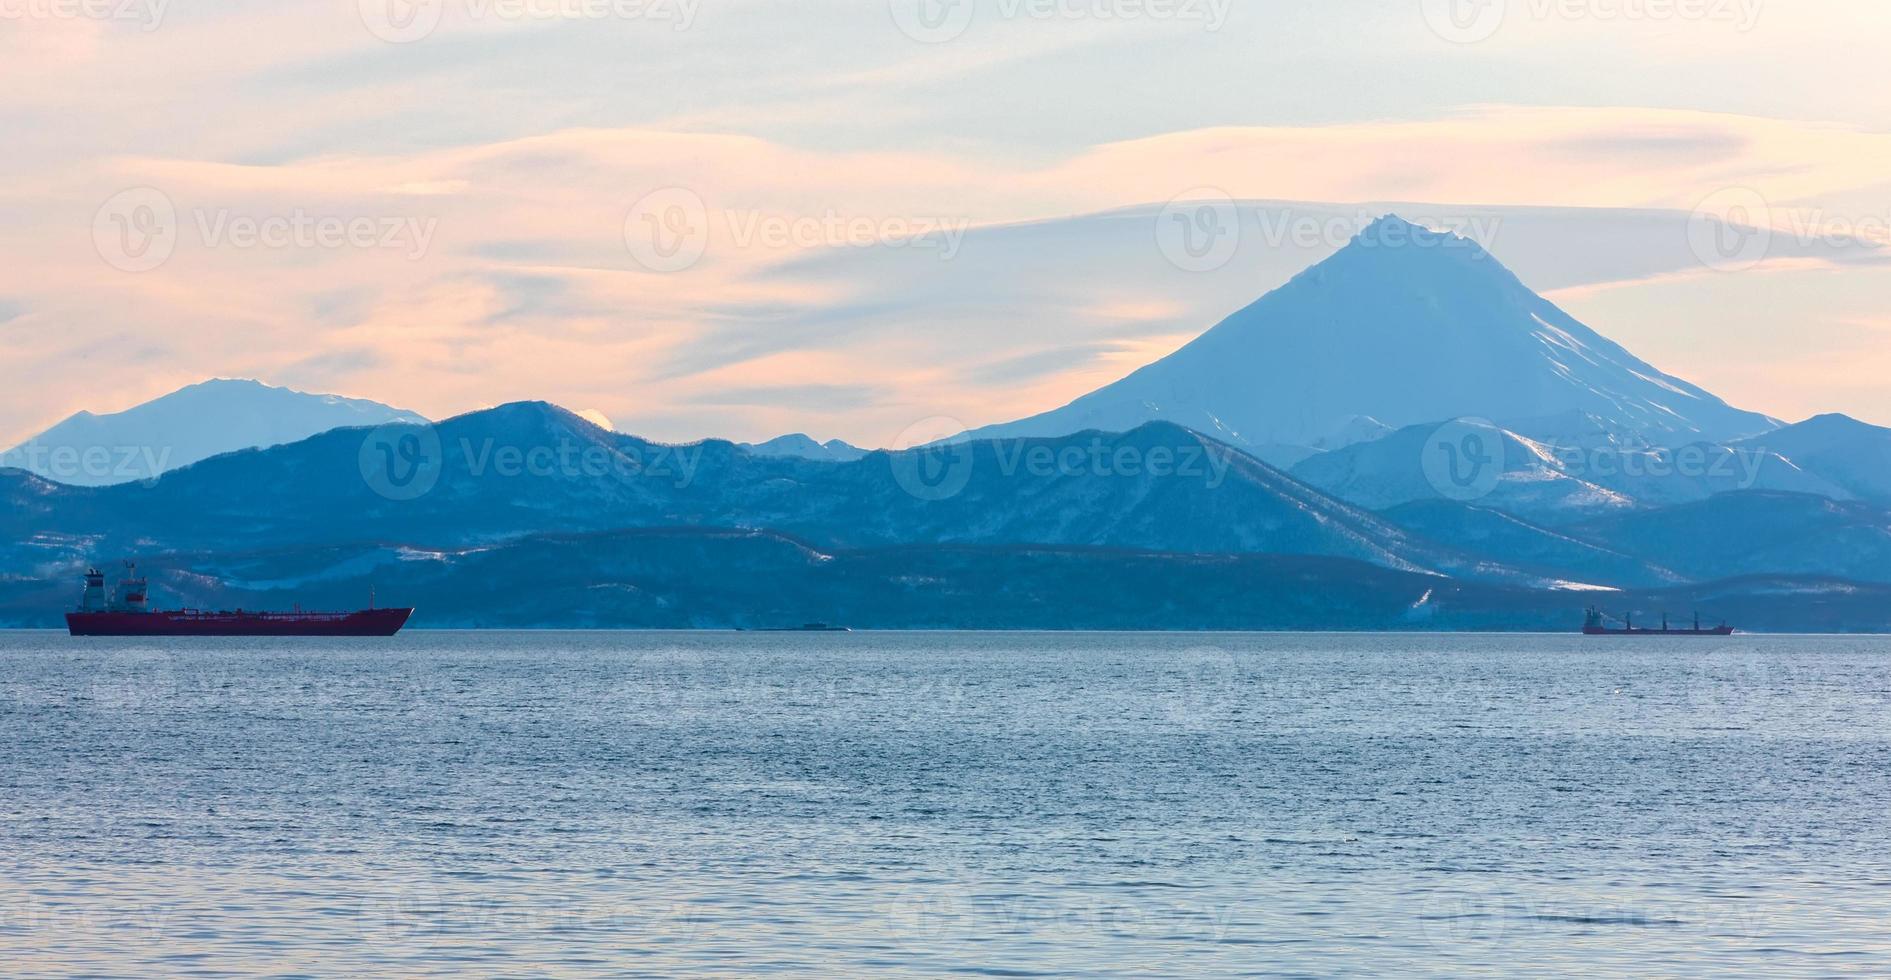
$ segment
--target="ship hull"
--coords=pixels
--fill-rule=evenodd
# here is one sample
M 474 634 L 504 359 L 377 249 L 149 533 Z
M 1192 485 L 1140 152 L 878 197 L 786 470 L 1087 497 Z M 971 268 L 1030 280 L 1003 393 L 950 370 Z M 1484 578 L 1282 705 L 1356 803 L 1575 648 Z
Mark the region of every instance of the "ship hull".
M 178 611 L 130 612 L 73 612 L 65 614 L 71 636 L 176 636 L 180 637 L 245 636 L 376 637 L 393 636 L 404 626 L 413 612 L 413 608 L 383 608 L 344 613 L 285 613 Z
M 1620 636 L 1651 637 L 1670 636 L 1693 637 L 1723 637 L 1732 636 L 1735 632 L 1732 627 L 1721 627 L 1697 630 L 1689 629 L 1614 629 L 1602 627 L 1588 627 L 1584 629 L 1584 635 L 1595 636 Z

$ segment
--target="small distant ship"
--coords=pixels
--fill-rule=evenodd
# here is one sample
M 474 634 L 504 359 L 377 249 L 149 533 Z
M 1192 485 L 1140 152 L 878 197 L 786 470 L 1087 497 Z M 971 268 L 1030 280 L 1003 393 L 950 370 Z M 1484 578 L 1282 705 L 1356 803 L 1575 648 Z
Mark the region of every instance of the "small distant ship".
M 374 608 L 371 596 L 369 609 L 352 612 L 317 612 L 297 610 L 286 612 L 200 610 L 196 609 L 158 610 L 149 609 L 147 579 L 136 575 L 136 565 L 127 562 L 127 574 L 108 595 L 105 588 L 105 575 L 93 566 L 84 575 L 85 587 L 78 610 L 65 614 L 70 636 L 176 636 L 180 637 L 243 636 L 379 637 L 394 635 L 407 623 L 413 608 Z
M 1722 637 L 1734 635 L 1735 629 L 1724 622 L 1714 627 L 1702 627 L 1698 613 L 1695 613 L 1692 628 L 1670 628 L 1667 616 L 1663 614 L 1660 629 L 1633 626 L 1632 616 L 1624 617 L 1622 627 L 1607 626 L 1605 615 L 1597 607 L 1589 607 L 1582 633 L 1592 636 L 1713 636 Z

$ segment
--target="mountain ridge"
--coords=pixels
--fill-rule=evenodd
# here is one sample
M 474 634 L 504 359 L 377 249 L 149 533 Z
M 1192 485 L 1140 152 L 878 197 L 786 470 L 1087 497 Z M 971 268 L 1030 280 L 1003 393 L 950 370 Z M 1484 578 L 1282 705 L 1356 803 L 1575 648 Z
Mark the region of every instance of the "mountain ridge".
M 1710 576 L 1845 573 L 1851 581 L 1876 579 L 1891 546 L 1872 510 L 1801 495 L 1762 494 L 1688 511 L 1658 510 L 1552 528 L 1457 502 L 1407 504 L 1379 514 L 1338 500 L 1249 454 L 1167 421 L 1128 431 L 875 451 L 852 463 L 760 456 L 725 440 L 669 445 L 609 431 L 550 403 L 529 401 L 468 413 L 442 422 L 331 430 L 294 444 L 217 456 L 144 483 L 89 489 L 59 485 L 18 470 L 0 471 L 0 589 L 57 608 L 69 599 L 63 583 L 88 563 L 137 558 L 172 564 L 195 595 L 326 597 L 338 583 L 381 582 L 459 604 L 440 624 L 767 625 L 766 617 L 729 618 L 740 597 L 789 595 L 809 620 L 952 626 L 954 602 L 993 603 L 989 616 L 961 611 L 958 624 L 1042 626 L 1059 602 L 1084 611 L 1073 622 L 1122 628 L 1412 626 L 1435 623 L 1475 629 L 1541 626 L 1558 602 L 1577 609 L 1586 592 L 1628 590 L 1612 601 L 1636 602 L 1651 589 L 1705 588 Z M 410 496 L 370 464 L 411 437 L 433 461 Z M 1727 524 L 1763 520 L 1778 507 L 1795 527 L 1752 550 L 1721 544 Z M 1450 612 L 1453 595 L 1506 605 L 1504 594 L 1536 613 Z M 669 541 L 657 565 L 616 549 Z M 1164 576 L 1191 583 L 1188 602 L 1162 594 Z M 663 598 L 624 606 L 614 598 L 620 586 Z M 1290 596 L 1242 596 L 1238 583 L 1290 591 Z M 758 582 L 731 590 L 717 579 L 754 574 Z M 1199 600 L 1211 595 L 1242 606 L 1213 612 Z M 835 579 L 821 571 L 836 561 L 850 569 Z M 871 598 L 893 604 L 876 612 L 858 604 Z M 662 604 L 704 602 L 694 614 Z
M 604 430 L 549 403 L 514 403 L 426 425 L 333 430 L 295 444 L 213 457 L 144 485 L 53 490 L 33 514 L 0 515 L 0 530 L 65 542 L 65 553 L 131 551 L 146 545 L 197 551 L 296 545 L 323 540 L 400 540 L 422 549 L 488 544 L 556 528 L 576 531 L 659 526 L 765 527 L 834 548 L 960 543 L 1111 547 L 1181 553 L 1288 553 L 1344 557 L 1411 571 L 1521 579 L 1498 565 L 1410 535 L 1375 515 L 1337 500 L 1243 452 L 1170 423 L 1152 423 L 1127 433 L 1094 433 L 938 450 L 875 451 L 848 463 L 759 456 L 723 440 L 670 446 Z M 410 436 L 432 446 L 422 493 L 407 497 L 375 468 L 384 441 Z M 942 487 L 919 478 L 935 461 L 958 470 Z

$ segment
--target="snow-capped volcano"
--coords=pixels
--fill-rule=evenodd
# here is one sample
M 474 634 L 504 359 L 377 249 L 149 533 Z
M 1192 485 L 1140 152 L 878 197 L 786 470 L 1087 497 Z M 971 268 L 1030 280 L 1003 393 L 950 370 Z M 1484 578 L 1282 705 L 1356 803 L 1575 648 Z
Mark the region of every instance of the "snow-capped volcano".
M 63 484 L 97 486 L 145 480 L 222 453 L 291 443 L 334 428 L 427 421 L 417 414 L 366 400 L 302 392 L 244 379 L 214 379 L 189 386 L 125 410 L 105 415 L 82 411 L 0 456 L 0 468 L 20 468 Z
M 1536 295 L 1477 242 L 1453 234 L 1430 231 L 1387 214 L 1339 251 L 1230 317 L 1176 352 L 1058 410 L 977 431 L 976 436 L 1052 435 L 1091 429 L 1122 432 L 1149 420 L 1168 420 L 1249 447 L 1318 447 L 1361 416 L 1393 428 L 1463 417 L 1508 420 L 1585 412 L 1657 445 L 1738 439 L 1778 427 L 1772 418 L 1734 408 L 1699 387 L 1662 372 Z

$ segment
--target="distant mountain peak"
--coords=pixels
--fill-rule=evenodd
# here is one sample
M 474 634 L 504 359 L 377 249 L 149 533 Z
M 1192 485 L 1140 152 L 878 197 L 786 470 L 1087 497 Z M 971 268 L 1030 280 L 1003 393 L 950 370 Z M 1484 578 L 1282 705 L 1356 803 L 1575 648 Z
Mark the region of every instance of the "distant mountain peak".
M 519 400 L 465 413 L 439 424 L 443 427 L 472 427 L 522 443 L 536 443 L 556 440 L 561 437 L 578 436 L 591 443 L 610 436 L 610 432 L 574 411 L 544 400 Z
M 1353 238 L 1353 242 L 1372 243 L 1383 242 L 1391 238 L 1403 237 L 1421 241 L 1449 239 L 1469 241 L 1447 230 L 1439 230 L 1407 220 L 1395 212 L 1389 212 L 1375 219 Z
M 1534 293 L 1478 241 L 1449 230 L 1435 230 L 1388 214 L 1362 229 L 1343 247 L 1323 261 L 1315 264 L 1282 288 L 1290 288 L 1304 279 L 1314 284 L 1323 283 L 1350 288 L 1397 287 L 1443 293 L 1537 298 Z
M 980 436 L 1055 435 L 1091 429 L 1125 431 L 1144 421 L 1161 418 L 1279 456 L 1296 447 L 1312 450 L 1354 418 L 1370 418 L 1392 429 L 1464 417 L 1528 419 L 1568 414 L 1592 414 L 1609 430 L 1641 435 L 1653 445 L 1734 439 L 1772 430 L 1777 421 L 1729 406 L 1718 397 L 1643 361 L 1535 293 L 1478 242 L 1452 232 L 1425 228 L 1393 213 L 1375 219 L 1345 247 L 1227 318 L 1172 354 L 1052 412 L 975 431 Z
M 1449 229 L 1438 229 L 1406 220 L 1395 213 L 1388 213 L 1377 218 L 1358 231 L 1339 253 L 1370 253 L 1399 257 L 1438 253 L 1482 260 L 1492 258 L 1481 243 Z
M 302 392 L 249 379 L 213 378 L 186 386 L 131 408 L 101 415 L 84 409 L 0 456 L 0 465 L 15 466 L 64 484 L 95 486 L 149 479 L 218 454 L 295 442 L 334 428 L 376 425 L 394 421 L 426 421 L 419 415 L 368 400 Z
M 1798 425 L 1808 430 L 1819 430 L 1831 432 L 1862 433 L 1882 431 L 1880 427 L 1862 421 L 1842 413 L 1827 413 L 1813 416 Z
M 481 411 L 497 418 L 511 417 L 530 418 L 551 418 L 561 420 L 585 421 L 576 413 L 548 401 L 533 399 L 502 403 Z
M 1837 485 L 1854 496 L 1891 507 L 1891 429 L 1873 425 L 1842 414 L 1826 414 L 1749 439 L 1738 445 L 1750 451 L 1779 454 L 1799 466 Z
M 279 392 L 316 398 L 349 400 L 337 395 L 306 392 L 285 386 L 271 385 L 259 380 L 250 378 L 231 378 L 217 377 L 183 386 L 165 397 L 174 397 L 218 393 L 253 392 Z
M 740 444 L 741 448 L 756 456 L 769 457 L 786 457 L 845 463 L 865 456 L 865 451 L 838 439 L 819 442 L 807 434 L 796 432 L 756 444 Z

